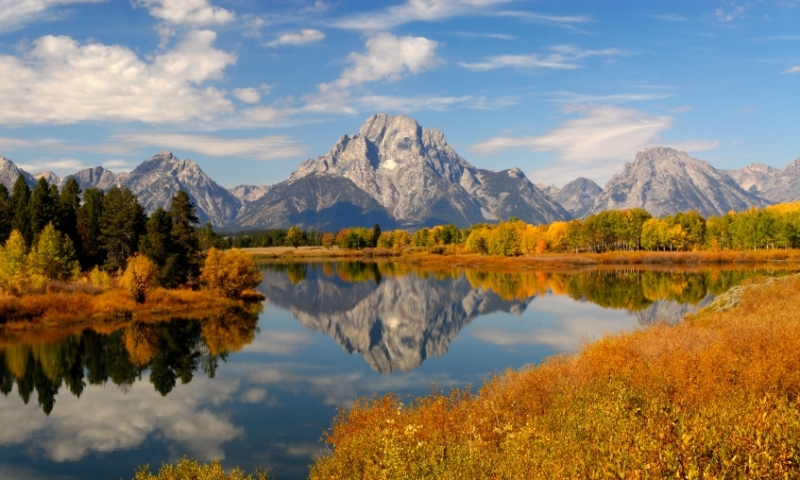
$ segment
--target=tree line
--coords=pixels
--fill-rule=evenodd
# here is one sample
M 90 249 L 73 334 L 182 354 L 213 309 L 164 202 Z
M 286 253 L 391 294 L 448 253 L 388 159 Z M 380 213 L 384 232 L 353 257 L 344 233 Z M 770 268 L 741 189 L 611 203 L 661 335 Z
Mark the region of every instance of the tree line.
M 0 280 L 6 288 L 13 290 L 21 283 L 37 278 L 43 281 L 75 279 L 80 272 L 98 269 L 108 272 L 124 270 L 131 258 L 138 254 L 146 255 L 156 265 L 158 282 L 167 288 L 193 281 L 199 274 L 202 261 L 202 250 L 218 245 L 220 240 L 209 224 L 197 229 L 198 220 L 194 205 L 186 192 L 180 191 L 172 198 L 168 209 L 158 208 L 149 216 L 134 194 L 126 187 L 113 186 L 107 192 L 93 187 L 82 191 L 75 179 L 70 178 L 61 190 L 42 177 L 32 190 L 21 174 L 17 179 L 11 193 L 4 185 L 0 185 L 0 246 Z

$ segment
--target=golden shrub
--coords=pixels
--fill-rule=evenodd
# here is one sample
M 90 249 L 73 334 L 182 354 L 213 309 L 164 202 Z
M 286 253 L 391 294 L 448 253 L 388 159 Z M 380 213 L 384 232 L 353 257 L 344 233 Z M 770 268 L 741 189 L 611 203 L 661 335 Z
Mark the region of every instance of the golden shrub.
M 175 465 L 164 464 L 159 472 L 155 475 L 149 472 L 149 466 L 140 467 L 133 480 L 268 480 L 268 475 L 264 472 L 257 472 L 255 476 L 247 475 L 237 467 L 228 474 L 222 466 L 220 461 L 216 459 L 207 464 L 200 464 L 195 460 L 185 457 Z
M 225 251 L 221 251 L 215 248 L 210 248 L 200 274 L 201 281 L 213 290 L 228 298 L 239 298 L 243 291 L 254 288 L 262 281 L 262 275 L 252 257 L 238 249 L 233 249 Z
M 137 254 L 129 258 L 127 266 L 121 280 L 122 286 L 132 294 L 133 298 L 136 303 L 144 303 L 146 292 L 154 286 L 157 279 L 158 267 L 148 256 Z

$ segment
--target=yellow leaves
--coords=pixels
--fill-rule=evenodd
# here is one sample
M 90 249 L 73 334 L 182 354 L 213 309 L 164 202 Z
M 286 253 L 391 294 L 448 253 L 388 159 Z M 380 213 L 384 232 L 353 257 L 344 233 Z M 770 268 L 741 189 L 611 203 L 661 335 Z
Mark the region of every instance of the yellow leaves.
M 216 459 L 207 464 L 199 464 L 196 460 L 185 457 L 175 465 L 170 465 L 164 464 L 157 474 L 150 473 L 149 466 L 140 467 L 133 480 L 267 480 L 268 476 L 265 472 L 257 472 L 255 478 L 251 475 L 246 475 L 239 468 L 235 468 L 230 474 L 226 473 L 220 461 Z
M 144 303 L 146 292 L 154 286 L 156 282 L 158 271 L 157 265 L 145 255 L 136 254 L 128 259 L 128 263 L 124 273 L 121 279 L 122 286 L 132 294 L 135 303 Z
M 201 270 L 200 280 L 211 289 L 228 298 L 239 298 L 244 291 L 255 288 L 262 281 L 262 275 L 251 256 L 238 249 L 234 249 L 223 251 L 212 248 L 208 251 L 204 265 Z

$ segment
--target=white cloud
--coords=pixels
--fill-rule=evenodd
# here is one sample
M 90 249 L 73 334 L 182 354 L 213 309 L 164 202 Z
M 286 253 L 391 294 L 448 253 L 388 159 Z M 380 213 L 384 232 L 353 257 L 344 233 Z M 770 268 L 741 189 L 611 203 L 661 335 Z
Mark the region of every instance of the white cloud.
M 253 104 L 259 102 L 261 98 L 259 91 L 254 88 L 244 88 L 242 89 L 235 89 L 233 92 L 234 97 L 241 101 L 245 103 Z
M 292 355 L 295 351 L 301 347 L 312 343 L 311 335 L 307 332 L 277 331 L 270 331 L 268 335 L 260 335 L 250 344 L 245 347 L 241 352 L 252 353 L 261 353 L 271 355 Z
M 152 16 L 170 24 L 185 24 L 195 26 L 217 25 L 228 23 L 236 17 L 233 12 L 210 4 L 207 0 L 134 0 L 134 5 L 147 8 Z
M 231 103 L 219 89 L 201 86 L 207 81 L 221 78 L 225 68 L 236 61 L 236 56 L 212 47 L 217 35 L 213 31 L 191 31 L 174 49 L 157 56 L 149 63 L 139 59 L 134 52 L 124 46 L 93 43 L 82 45 L 67 36 L 45 36 L 36 40 L 31 50 L 21 58 L 0 54 L 0 68 L 6 80 L 0 84 L 0 124 L 46 123 L 65 124 L 89 120 L 124 122 L 139 121 L 150 123 L 182 122 L 194 119 L 209 120 L 233 110 Z
M 667 116 L 653 116 L 640 110 L 603 105 L 574 107 L 567 113 L 578 113 L 580 117 L 568 120 L 558 127 L 539 136 L 497 137 L 479 142 L 469 147 L 473 153 L 481 155 L 497 155 L 510 148 L 524 148 L 533 152 L 553 152 L 557 154 L 557 164 L 534 170 L 531 176 L 547 183 L 565 182 L 573 179 L 577 174 L 600 181 L 610 177 L 610 172 L 617 172 L 624 163 L 633 159 L 636 152 L 644 148 L 657 145 L 668 146 L 689 151 L 709 150 L 717 147 L 719 142 L 706 140 L 664 141 L 659 134 L 673 126 L 674 118 Z
M 46 14 L 47 10 L 57 6 L 78 3 L 98 3 L 106 0 L 0 0 L 0 32 L 12 31 L 20 28 L 30 21 L 40 18 Z
M 380 12 L 358 14 L 334 22 L 334 26 L 347 29 L 366 30 L 384 30 L 413 21 L 435 21 L 467 14 L 476 14 L 482 12 L 491 7 L 509 2 L 510 0 L 408 0 L 404 4 L 390 7 Z
M 430 95 L 424 95 L 412 97 L 399 97 L 380 95 L 366 95 L 358 97 L 357 101 L 358 105 L 364 110 L 371 111 L 391 111 L 410 112 L 426 110 L 435 111 L 440 111 L 445 109 L 450 106 L 459 104 L 463 105 L 468 104 L 474 100 L 473 97 L 468 96 L 456 97 Z
M 293 45 L 298 46 L 323 40 L 325 37 L 324 33 L 320 31 L 312 29 L 303 29 L 298 33 L 287 33 L 280 36 L 276 39 L 268 44 L 268 46 Z
M 243 393 L 240 397 L 240 400 L 244 403 L 260 403 L 267 398 L 267 394 L 266 390 L 259 388 L 252 388 Z
M 287 135 L 278 135 L 244 139 L 229 139 L 218 137 L 197 135 L 177 134 L 151 133 L 147 134 L 127 134 L 117 135 L 112 138 L 125 143 L 164 149 L 187 150 L 210 156 L 221 157 L 238 157 L 259 160 L 271 160 L 301 156 L 305 153 L 307 147 L 297 144 L 293 138 Z
M 644 101 L 662 99 L 672 96 L 672 94 L 662 93 L 626 93 L 620 94 L 592 95 L 563 91 L 557 91 L 553 93 L 558 101 L 567 102 L 571 104 L 588 103 L 614 103 L 621 102 Z
M 746 6 L 736 6 L 731 9 L 727 11 L 721 8 L 715 10 L 714 14 L 718 21 L 727 23 L 737 19 L 745 17 L 744 13 L 747 11 L 748 7 Z
M 800 73 L 800 65 L 789 68 L 782 73 L 791 74 L 795 74 Z
M 442 63 L 435 53 L 438 43 L 423 37 L 414 37 L 410 36 L 398 37 L 389 33 L 379 33 L 369 38 L 366 42 L 367 50 L 364 54 L 353 52 L 347 58 L 353 65 L 343 71 L 339 79 L 330 84 L 320 84 L 321 90 L 326 90 L 332 87 L 343 89 L 359 84 L 381 80 L 397 81 L 408 73 L 417 74 L 425 70 L 433 68 Z
M 563 69 L 569 70 L 581 68 L 577 61 L 584 58 L 599 56 L 616 56 L 625 53 L 617 49 L 583 50 L 571 45 L 560 45 L 549 48 L 551 53 L 544 55 L 537 54 L 513 55 L 500 55 L 489 57 L 486 61 L 472 63 L 468 62 L 458 62 L 461 67 L 475 71 L 483 71 L 501 68 L 540 68 Z
M 51 171 L 55 172 L 62 171 L 67 171 L 73 173 L 88 167 L 88 165 L 85 165 L 82 160 L 66 158 L 62 159 L 50 160 L 44 160 L 30 164 L 22 163 L 18 164 L 18 167 L 32 174 L 47 171 Z
M 93 385 L 87 386 L 80 400 L 70 395 L 61 395 L 52 413 L 47 417 L 42 416 L 35 401 L 26 405 L 18 401 L 5 403 L 0 412 L 0 419 L 4 427 L 0 432 L 0 446 L 23 445 L 42 449 L 50 460 L 60 462 L 80 459 L 92 452 L 109 452 L 136 448 L 156 433 L 169 444 L 178 444 L 202 461 L 225 457 L 222 444 L 242 436 L 245 430 L 232 424 L 225 414 L 211 413 L 209 406 L 231 402 L 233 394 L 238 388 L 238 381 L 212 380 L 196 376 L 190 383 L 172 391 L 168 398 L 162 397 L 148 382 L 137 382 L 122 396 L 116 389 Z M 26 422 L 18 422 L 18 418 L 28 418 Z
M 655 14 L 650 16 L 656 19 L 673 22 L 683 22 L 688 20 L 687 18 L 681 15 L 676 14 L 672 13 L 668 13 L 664 14 Z
M 520 11 L 502 11 L 497 13 L 494 15 L 510 17 L 542 23 L 547 23 L 570 27 L 571 28 L 573 24 L 580 23 L 585 23 L 590 21 L 590 17 L 583 15 L 577 15 L 563 16 L 543 14 L 534 12 Z

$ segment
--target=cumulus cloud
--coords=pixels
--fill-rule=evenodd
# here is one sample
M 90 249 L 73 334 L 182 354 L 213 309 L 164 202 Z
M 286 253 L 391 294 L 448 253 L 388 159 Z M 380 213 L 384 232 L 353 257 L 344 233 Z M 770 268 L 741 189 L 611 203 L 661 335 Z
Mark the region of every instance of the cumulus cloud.
M 481 62 L 458 62 L 461 67 L 475 71 L 483 71 L 501 68 L 545 68 L 570 70 L 580 68 L 578 60 L 589 57 L 602 56 L 612 56 L 623 55 L 622 51 L 617 49 L 583 50 L 571 45 L 558 45 L 550 48 L 551 53 L 544 55 L 537 54 L 509 55 L 511 54 L 493 56 Z
M 341 28 L 361 30 L 383 30 L 414 21 L 436 21 L 462 15 L 479 13 L 491 7 L 509 2 L 510 0 L 407 0 L 406 3 L 388 8 L 379 12 L 357 14 L 334 22 L 334 25 Z
M 150 435 L 158 434 L 169 444 L 178 444 L 202 461 L 207 461 L 216 458 L 225 459 L 222 444 L 244 435 L 244 430 L 232 424 L 226 415 L 212 412 L 209 407 L 232 401 L 234 392 L 238 389 L 238 381 L 213 380 L 195 378 L 192 382 L 174 390 L 169 397 L 162 397 L 148 382 L 136 382 L 124 396 L 115 390 L 93 385 L 87 386 L 80 399 L 69 395 L 59 395 L 57 405 L 48 418 L 41 415 L 35 402 L 26 405 L 18 401 L 5 403 L 0 415 L 4 428 L 0 433 L 0 445 L 5 446 L 24 444 L 42 449 L 50 460 L 58 462 L 77 460 L 93 452 L 109 452 L 139 447 Z M 27 418 L 26 422 L 19 422 L 18 418 Z
M 800 65 L 789 68 L 782 73 L 792 74 L 795 74 L 800 73 Z
M 533 152 L 555 152 L 558 160 L 555 165 L 535 170 L 531 175 L 554 183 L 572 180 L 578 171 L 582 175 L 599 181 L 608 179 L 610 172 L 618 171 L 626 161 L 631 161 L 637 151 L 650 146 L 659 145 L 690 151 L 710 150 L 717 147 L 719 142 L 707 140 L 663 141 L 660 134 L 673 126 L 674 118 L 667 116 L 654 116 L 640 110 L 603 105 L 599 106 L 591 105 L 573 107 L 567 112 L 580 114 L 578 118 L 568 120 L 555 129 L 538 136 L 496 137 L 473 144 L 469 150 L 478 155 L 497 155 L 510 148 L 523 148 Z
M 0 68 L 6 80 L 0 84 L 0 124 L 52 123 L 65 124 L 89 120 L 124 122 L 171 123 L 196 119 L 209 120 L 233 110 L 230 100 L 218 89 L 202 85 L 207 81 L 221 78 L 225 68 L 236 61 L 236 56 L 212 47 L 217 35 L 212 30 L 190 31 L 175 48 L 157 56 L 149 62 L 143 61 L 131 50 L 123 46 L 94 43 L 81 44 L 67 36 L 45 36 L 34 41 L 32 48 L 21 58 L 0 54 Z
M 279 135 L 242 139 L 230 139 L 211 136 L 180 134 L 151 133 L 143 134 L 127 134 L 117 135 L 113 137 L 117 141 L 133 145 L 180 150 L 187 150 L 210 156 L 221 157 L 238 157 L 259 160 L 273 160 L 300 156 L 305 153 L 306 147 L 299 144 L 291 137 L 287 135 Z
M 0 0 L 0 32 L 12 31 L 21 28 L 27 23 L 43 16 L 50 9 L 57 6 L 79 3 L 98 3 L 106 0 Z
M 233 12 L 210 4 L 207 0 L 134 0 L 134 5 L 146 8 L 152 16 L 170 24 L 183 24 L 195 26 L 201 26 L 225 24 L 233 20 L 236 16 Z
M 398 37 L 389 33 L 379 33 L 369 38 L 366 42 L 366 53 L 353 52 L 348 56 L 351 66 L 344 70 L 339 78 L 331 84 L 320 84 L 321 89 L 325 90 L 331 87 L 346 88 L 363 83 L 381 80 L 396 81 L 408 73 L 415 74 L 435 67 L 441 63 L 435 52 L 438 42 L 422 37 L 414 37 L 410 36 Z
M 312 29 L 303 29 L 298 33 L 287 33 L 280 36 L 276 39 L 268 44 L 268 46 L 294 45 L 297 46 L 323 40 L 325 37 L 324 33 L 320 31 Z
M 234 97 L 241 101 L 245 103 L 253 104 L 259 102 L 261 98 L 259 91 L 254 88 L 244 88 L 242 89 L 235 89 L 233 92 Z

